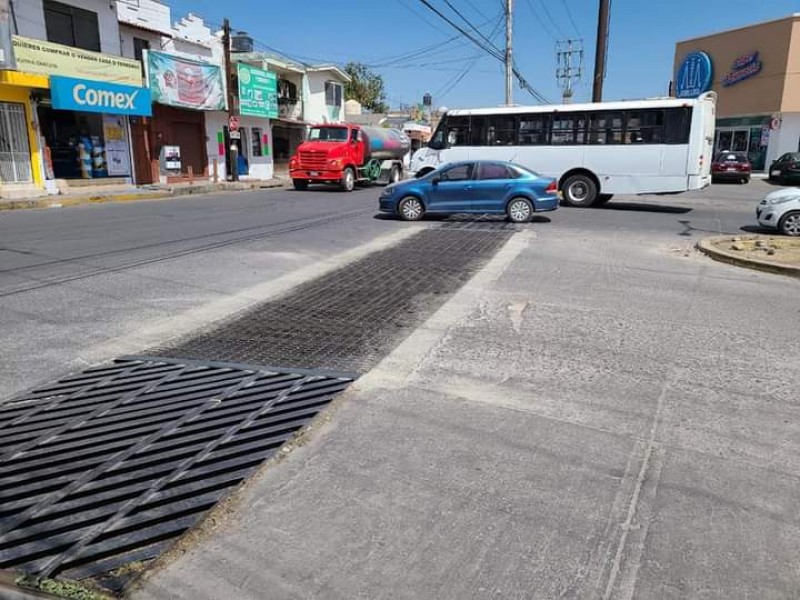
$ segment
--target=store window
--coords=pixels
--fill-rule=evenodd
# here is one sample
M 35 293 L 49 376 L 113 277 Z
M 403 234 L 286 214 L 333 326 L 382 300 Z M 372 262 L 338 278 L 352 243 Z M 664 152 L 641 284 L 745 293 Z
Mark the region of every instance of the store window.
M 24 105 L 16 103 L 0 102 L 0 181 L 7 183 L 25 183 L 32 181 L 32 174 L 29 141 Z
M 254 127 L 250 129 L 252 133 L 251 140 L 251 155 L 254 157 L 261 157 L 263 154 L 261 139 L 262 141 L 262 129 L 258 127 Z
M 325 100 L 327 106 L 338 107 L 342 104 L 342 86 L 338 83 L 327 81 L 329 82 L 325 82 Z
M 85 10 L 50 0 L 44 0 L 43 5 L 47 37 L 48 41 L 97 52 L 101 49 L 97 13 Z

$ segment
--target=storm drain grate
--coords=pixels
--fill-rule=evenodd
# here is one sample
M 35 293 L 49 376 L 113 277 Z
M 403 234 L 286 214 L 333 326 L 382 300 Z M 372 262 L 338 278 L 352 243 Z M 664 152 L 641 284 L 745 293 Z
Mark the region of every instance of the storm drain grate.
M 165 347 L 153 349 L 146 354 L 260 364 L 278 364 L 283 366 L 364 372 L 373 366 L 475 274 L 515 232 L 499 223 L 488 223 L 486 228 L 455 227 L 439 227 L 423 230 L 395 245 L 300 286 L 286 296 L 257 306 L 207 331 Z
M 113 572 L 121 566 L 158 557 L 182 533 L 199 521 L 211 507 L 256 469 L 353 381 L 350 375 L 278 370 L 226 364 L 130 357 L 71 376 L 0 406 L 0 568 L 17 569 L 29 575 L 65 577 L 71 579 L 99 578 L 109 590 L 125 584 L 125 577 Z

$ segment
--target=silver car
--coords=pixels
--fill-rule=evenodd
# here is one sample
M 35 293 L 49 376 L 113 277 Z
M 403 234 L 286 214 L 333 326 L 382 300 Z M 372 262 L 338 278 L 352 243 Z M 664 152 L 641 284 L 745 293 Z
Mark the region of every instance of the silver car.
M 800 188 L 795 187 L 778 190 L 769 194 L 757 205 L 756 213 L 759 224 L 763 227 L 771 229 L 776 229 L 786 235 L 793 236 L 800 236 Z

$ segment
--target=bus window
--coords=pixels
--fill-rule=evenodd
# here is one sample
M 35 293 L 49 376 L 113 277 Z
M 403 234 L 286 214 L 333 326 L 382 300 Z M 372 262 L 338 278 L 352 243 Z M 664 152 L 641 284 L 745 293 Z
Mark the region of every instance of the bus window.
M 689 107 L 667 108 L 665 114 L 664 143 L 669 144 L 685 144 L 689 142 L 692 109 Z
M 514 116 L 499 115 L 488 118 L 487 137 L 488 145 L 494 146 L 503 145 L 512 145 L 516 143 L 517 134 L 516 119 Z
M 520 115 L 519 120 L 519 126 L 518 145 L 544 145 L 548 143 L 549 114 L 530 114 L 528 115 Z
M 647 109 L 643 110 L 628 111 L 627 114 L 625 143 L 640 144 L 656 144 L 663 143 L 663 133 L 664 113 L 664 109 Z
M 447 146 L 463 146 L 468 144 L 469 124 L 469 117 L 467 116 L 448 117 L 447 128 Z
M 472 115 L 470 123 L 470 133 L 469 146 L 482 146 L 486 145 L 486 125 L 487 117 L 480 115 Z
M 602 111 L 589 114 L 589 121 L 588 144 L 621 144 L 623 133 L 623 113 L 620 111 Z
M 586 117 L 584 113 L 564 113 L 554 115 L 552 123 L 552 128 L 551 145 L 564 145 L 585 144 Z
M 435 150 L 441 150 L 446 147 L 445 140 L 445 133 L 447 118 L 446 115 L 439 123 L 436 129 L 428 143 L 428 147 Z

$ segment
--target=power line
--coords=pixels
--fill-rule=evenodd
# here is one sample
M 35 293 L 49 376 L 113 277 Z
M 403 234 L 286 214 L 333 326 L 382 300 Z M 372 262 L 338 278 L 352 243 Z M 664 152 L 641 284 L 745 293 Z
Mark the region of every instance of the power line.
M 540 3 L 543 8 L 548 19 L 552 23 L 554 30 L 562 37 L 567 37 L 557 23 L 553 18 L 547 6 L 547 2 L 544 0 L 540 0 Z
M 543 30 L 550 36 L 553 41 L 556 41 L 556 38 L 547 26 L 535 8 L 531 0 L 526 0 L 528 6 L 531 12 L 534 16 Z
M 427 0 L 418 0 L 424 5 L 432 11 L 480 48 L 500 62 L 505 62 L 505 58 L 503 54 L 497 52 L 488 47 L 451 20 Z M 527 82 L 515 66 L 512 71 L 514 75 L 517 79 L 520 87 L 529 93 L 536 99 L 541 102 L 546 102 L 544 96 L 537 90 Z
M 570 9 L 567 0 L 562 0 L 566 13 L 571 24 L 574 30 L 579 37 L 581 36 L 581 33 L 577 26 Z
M 445 4 L 449 7 L 474 31 L 484 40 L 486 41 L 488 45 L 498 53 L 502 52 L 498 47 L 477 28 L 457 9 L 453 5 L 449 0 L 444 0 Z

